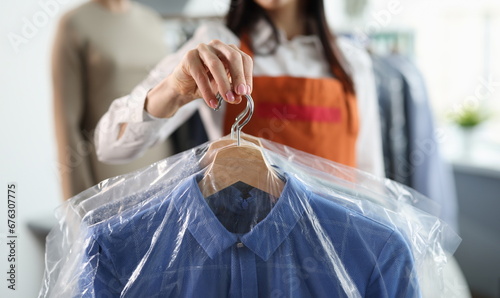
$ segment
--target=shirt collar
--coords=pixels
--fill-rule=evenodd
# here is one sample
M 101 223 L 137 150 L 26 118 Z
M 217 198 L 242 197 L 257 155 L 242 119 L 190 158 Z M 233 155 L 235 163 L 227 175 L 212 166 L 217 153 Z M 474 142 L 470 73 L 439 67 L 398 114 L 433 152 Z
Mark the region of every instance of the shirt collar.
M 255 24 L 253 28 L 252 33 L 250 34 L 254 51 L 258 53 L 262 52 L 265 53 L 272 49 L 275 43 L 272 28 L 269 24 L 264 18 L 260 18 Z M 281 45 L 293 44 L 297 44 L 305 46 L 311 44 L 316 47 L 316 50 L 323 51 L 322 45 L 320 40 L 317 35 L 304 35 L 296 36 L 290 40 L 288 40 L 284 31 L 278 28 L 278 37 Z
M 182 226 L 186 227 L 199 244 L 212 259 L 239 241 L 266 262 L 274 252 L 287 237 L 304 213 L 304 203 L 309 200 L 310 194 L 298 180 L 286 174 L 286 183 L 281 195 L 274 207 L 265 219 L 259 223 L 249 232 L 240 236 L 229 232 L 219 221 L 206 202 L 198 186 L 197 179 L 199 175 L 192 175 L 179 190 L 178 195 L 172 196 L 173 203 L 179 213 Z

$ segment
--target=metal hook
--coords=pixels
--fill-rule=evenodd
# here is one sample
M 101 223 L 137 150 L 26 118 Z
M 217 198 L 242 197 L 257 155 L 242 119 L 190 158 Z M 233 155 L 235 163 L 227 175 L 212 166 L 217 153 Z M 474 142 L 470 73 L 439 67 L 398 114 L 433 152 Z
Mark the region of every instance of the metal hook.
M 244 110 L 235 118 L 235 122 L 233 124 L 231 128 L 231 138 L 234 139 L 236 138 L 236 129 L 239 125 L 241 121 L 248 112 L 249 110 L 249 105 L 247 100 L 247 104 Z
M 218 102 L 217 101 L 217 106 L 214 108 L 213 109 L 214 111 L 218 111 L 220 107 L 222 102 L 223 102 L 223 98 L 221 94 L 219 92 L 216 94 L 216 98 Z
M 235 122 L 232 126 L 231 129 L 231 138 L 235 138 L 234 134 L 236 131 L 237 146 L 240 146 L 240 140 L 241 140 L 240 136 L 242 128 L 248 123 L 253 115 L 254 109 L 254 102 L 251 96 L 247 94 L 243 95 L 245 96 L 247 100 L 247 104 L 245 109 L 236 117 Z M 246 119 L 241 123 L 240 123 L 243 119 L 244 118 Z M 246 118 L 244 117 L 247 116 Z

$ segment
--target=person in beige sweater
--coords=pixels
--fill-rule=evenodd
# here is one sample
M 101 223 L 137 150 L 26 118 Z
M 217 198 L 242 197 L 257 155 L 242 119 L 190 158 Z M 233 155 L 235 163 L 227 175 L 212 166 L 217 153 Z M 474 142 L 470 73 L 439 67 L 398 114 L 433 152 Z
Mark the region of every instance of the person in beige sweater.
M 115 98 L 128 94 L 168 52 L 164 41 L 164 28 L 160 16 L 155 12 L 137 3 L 127 0 L 93 0 L 85 3 L 65 14 L 60 21 L 53 48 L 52 62 L 55 128 L 58 147 L 58 167 L 61 177 L 63 196 L 67 199 L 107 178 L 127 173 L 145 166 L 169 156 L 172 152 L 169 140 L 151 148 L 140 158 L 130 163 L 118 165 L 105 164 L 98 161 L 92 140 L 95 126 Z

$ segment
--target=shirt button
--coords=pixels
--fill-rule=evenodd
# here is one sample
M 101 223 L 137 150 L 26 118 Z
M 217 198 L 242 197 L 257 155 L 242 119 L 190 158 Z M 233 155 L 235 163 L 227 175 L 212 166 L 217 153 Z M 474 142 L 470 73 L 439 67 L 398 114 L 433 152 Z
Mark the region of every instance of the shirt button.
M 249 204 L 248 203 L 246 200 L 243 200 L 241 204 L 242 207 L 245 211 L 247 209 Z
M 239 242 L 235 245 L 239 248 L 243 248 L 244 246 L 244 244 L 240 242 Z

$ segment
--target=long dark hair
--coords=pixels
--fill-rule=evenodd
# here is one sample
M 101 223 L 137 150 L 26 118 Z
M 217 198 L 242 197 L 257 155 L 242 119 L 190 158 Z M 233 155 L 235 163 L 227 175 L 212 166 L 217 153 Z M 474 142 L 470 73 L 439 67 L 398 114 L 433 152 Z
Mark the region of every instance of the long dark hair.
M 307 19 L 311 21 L 315 32 L 318 36 L 322 44 L 325 56 L 332 69 L 334 76 L 341 81 L 346 91 L 354 94 L 354 84 L 352 79 L 346 68 L 348 66 L 343 55 L 335 42 L 336 36 L 329 30 L 324 11 L 323 0 L 304 0 L 305 8 L 305 15 Z M 277 46 L 279 42 L 278 30 L 265 10 L 252 0 L 231 0 L 229 11 L 226 17 L 226 24 L 229 29 L 239 37 L 242 33 L 249 30 L 260 18 L 264 18 L 271 26 L 273 31 L 273 35 Z

